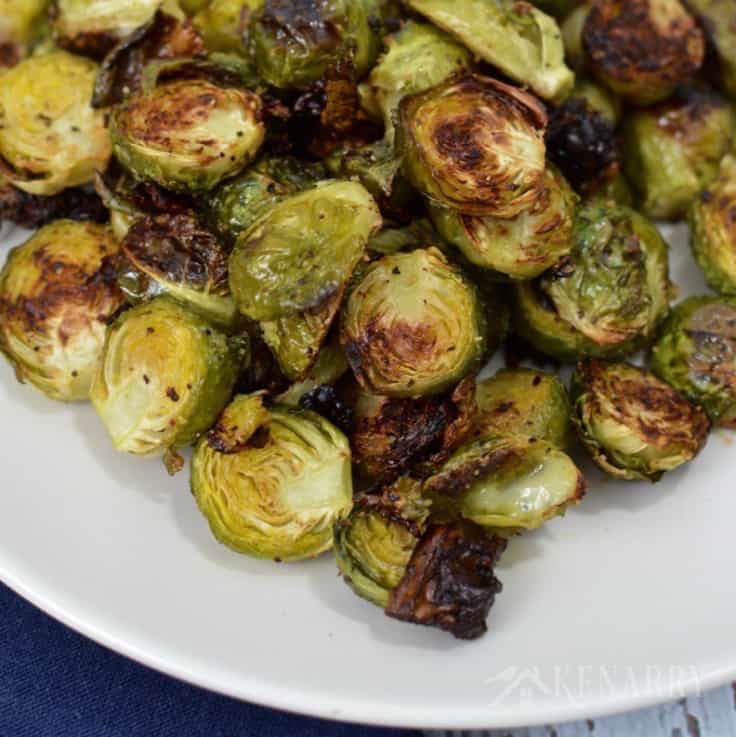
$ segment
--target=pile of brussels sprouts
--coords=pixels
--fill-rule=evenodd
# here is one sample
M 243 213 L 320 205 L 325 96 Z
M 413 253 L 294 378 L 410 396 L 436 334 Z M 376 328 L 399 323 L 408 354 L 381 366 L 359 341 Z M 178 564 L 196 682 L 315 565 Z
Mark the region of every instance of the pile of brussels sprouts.
M 191 490 L 216 539 L 238 552 L 279 561 L 297 561 L 334 549 L 339 570 L 355 592 L 400 620 L 442 628 L 461 638 L 479 637 L 500 584 L 494 570 L 508 540 L 565 512 L 582 498 L 587 484 L 571 454 L 575 436 L 598 467 L 615 478 L 655 480 L 698 455 L 712 426 L 736 428 L 736 4 L 716 0 L 297 0 L 0 0 L 0 218 L 38 230 L 10 253 L 0 274 L 0 349 L 22 380 L 57 401 L 90 400 L 116 449 L 140 456 L 162 455 L 171 474 L 183 468 L 180 450 L 192 445 Z M 677 291 L 668 276 L 668 247 L 653 221 L 689 219 L 693 254 L 713 292 L 671 306 Z M 504 341 L 508 366 L 482 381 L 477 374 Z M 543 365 L 575 364 L 569 389 Z M 650 368 L 628 362 L 643 350 Z

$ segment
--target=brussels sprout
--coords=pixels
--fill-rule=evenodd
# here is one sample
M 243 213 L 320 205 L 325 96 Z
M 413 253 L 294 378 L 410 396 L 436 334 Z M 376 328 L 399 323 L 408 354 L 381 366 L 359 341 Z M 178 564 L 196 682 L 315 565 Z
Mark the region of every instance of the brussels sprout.
M 183 304 L 223 329 L 234 329 L 240 320 L 238 310 L 230 294 L 228 283 L 228 254 L 213 235 L 202 228 L 194 218 L 186 215 L 159 215 L 136 220 L 121 243 L 122 259 L 118 275 L 119 286 L 133 304 L 164 294 Z
M 708 90 L 692 89 L 661 105 L 629 114 L 624 123 L 624 161 L 625 171 L 637 194 L 642 211 L 654 218 L 675 219 L 684 215 L 696 195 L 716 177 L 720 161 L 732 146 L 736 129 L 733 111 L 724 100 Z
M 269 321 L 318 307 L 344 288 L 353 270 L 362 256 L 368 239 L 380 227 L 381 218 L 373 199 L 361 185 L 353 182 L 326 181 L 310 189 L 283 200 L 268 211 L 240 236 L 230 259 L 230 287 L 242 313 L 254 320 Z
M 477 438 L 493 434 L 502 435 L 514 434 L 543 440 L 563 450 L 569 446 L 571 437 L 570 404 L 565 386 L 554 375 L 541 371 L 524 368 L 500 370 L 492 377 L 478 383 L 476 389 L 477 408 L 473 433 Z
M 258 557 L 289 561 L 315 556 L 333 547 L 333 525 L 348 515 L 352 507 L 352 489 L 349 446 L 344 435 L 325 419 L 313 412 L 278 406 L 265 410 L 260 395 L 240 395 L 226 408 L 215 427 L 197 444 L 192 460 L 191 484 L 194 495 L 216 539 L 236 551 Z
M 265 211 L 281 199 L 315 183 L 324 176 L 324 168 L 318 163 L 308 163 L 287 157 L 262 159 L 241 174 L 220 184 L 206 196 L 202 205 L 202 214 L 209 228 L 228 244 L 233 245 L 241 233 L 248 229 Z
M 668 277 L 667 246 L 654 226 L 639 214 L 628 208 L 596 205 L 580 208 L 576 217 L 573 253 L 532 283 L 521 283 L 516 286 L 516 329 L 539 350 L 564 361 L 573 361 L 580 356 L 615 357 L 629 355 L 648 341 L 668 309 L 671 289 Z
M 621 115 L 621 103 L 618 97 L 602 86 L 585 77 L 577 77 L 569 99 L 584 99 L 588 109 L 600 115 L 613 126 L 617 124 Z
M 104 170 L 111 155 L 111 145 L 103 111 L 92 110 L 90 103 L 97 66 L 90 61 L 59 50 L 27 59 L 0 76 L 0 171 L 12 185 L 32 194 L 53 195 L 68 187 L 79 185 L 91 180 L 95 170 Z
M 529 87 L 540 97 L 547 100 L 564 100 L 572 87 L 575 75 L 564 64 L 564 52 L 559 29 L 555 20 L 523 0 L 406 0 L 409 6 L 458 39 L 480 58 L 496 67 L 513 80 Z
M 87 399 L 105 338 L 106 322 L 125 302 L 115 283 L 115 270 L 109 261 L 119 249 L 107 227 L 97 224 L 59 220 L 42 228 L 22 245 L 11 252 L 0 276 L 0 349 L 13 364 L 20 381 L 28 381 L 52 399 L 67 401 Z
M 711 288 L 722 294 L 736 295 L 736 158 L 729 155 L 722 162 L 720 172 L 716 180 L 692 202 L 689 213 L 691 246 L 694 257 L 704 272 L 706 280 Z
M 51 7 L 51 13 L 53 36 L 58 45 L 73 52 L 101 58 L 119 41 L 151 20 L 161 5 L 161 0 L 108 0 L 104 2 L 97 0 L 54 0 Z
M 355 469 L 365 478 L 388 482 L 408 471 L 420 475 L 430 472 L 466 439 L 472 427 L 475 405 L 475 377 L 468 377 L 446 394 L 418 399 L 385 397 L 358 390 L 354 403 L 354 419 L 350 439 Z
M 140 455 L 154 455 L 190 444 L 213 423 L 230 397 L 236 378 L 247 357 L 247 341 L 243 338 L 230 341 L 194 312 L 167 297 L 159 297 L 123 313 L 108 330 L 103 356 L 94 379 L 90 397 L 117 450 Z
M 692 401 L 702 406 L 714 424 L 736 429 L 736 300 L 728 297 L 702 296 L 688 298 L 674 309 L 664 324 L 652 354 L 652 371 Z
M 358 498 L 350 515 L 335 526 L 335 555 L 338 568 L 345 581 L 358 595 L 383 608 L 387 606 L 390 592 L 398 586 L 405 574 L 407 567 L 424 529 L 429 507 L 428 502 L 421 500 L 419 483 L 404 476 L 380 494 L 363 495 Z
M 629 101 L 642 106 L 666 99 L 678 85 L 690 79 L 703 63 L 705 51 L 705 41 L 702 31 L 678 0 L 600 0 L 595 0 L 587 14 L 583 28 L 582 40 L 594 73 L 603 83 Z
M 253 14 L 248 30 L 250 52 L 263 79 L 273 86 L 281 88 L 303 88 L 320 79 L 330 66 L 349 61 L 357 78 L 363 76 L 373 64 L 380 51 L 380 9 L 376 0 L 266 0 L 261 10 Z
M 474 285 L 434 247 L 385 256 L 367 267 L 359 284 L 351 293 L 343 314 L 341 339 L 350 365 L 361 385 L 371 392 L 394 397 L 419 397 L 443 392 L 482 364 L 486 346 L 486 323 L 482 302 Z
M 146 94 L 134 95 L 114 111 L 109 125 L 115 153 L 121 164 L 138 179 L 151 179 L 162 186 L 178 191 L 193 191 L 212 188 L 223 179 L 237 172 L 253 159 L 264 138 L 264 128 L 261 118 L 261 102 L 257 95 L 246 90 L 219 87 L 204 80 L 184 80 L 163 85 Z
M 430 215 L 439 233 L 462 253 L 471 263 L 486 269 L 491 269 L 513 279 L 530 279 L 539 275 L 572 249 L 573 220 L 577 198 L 564 178 L 554 167 L 548 167 L 544 174 L 543 184 L 536 199 L 529 208 L 511 219 L 465 215 L 455 210 L 436 206 L 430 208 Z
M 22 58 L 27 46 L 37 35 L 39 26 L 47 3 L 46 0 L 0 0 L 0 70 L 5 66 L 12 66 Z
M 715 51 L 717 62 L 720 83 L 724 91 L 730 96 L 736 96 L 736 7 L 727 0 L 687 0 L 687 6 L 700 22 L 711 45 Z
M 448 81 L 423 93 L 404 98 L 400 105 L 400 146 L 405 156 L 404 169 L 411 183 L 437 205 L 453 208 L 466 214 L 510 218 L 529 208 L 538 199 L 545 167 L 545 147 L 543 137 L 546 115 L 540 103 L 525 92 L 492 79 L 475 75 L 468 75 Z
M 582 475 L 568 455 L 547 441 L 516 435 L 502 435 L 494 434 L 473 440 L 460 447 L 449 459 L 438 473 L 430 477 L 424 484 L 424 492 L 444 504 L 451 503 L 462 516 L 480 525 L 492 528 L 535 529 L 580 501 L 587 487 Z
M 209 51 L 230 52 L 244 55 L 246 51 L 243 41 L 243 33 L 248 24 L 251 13 L 261 8 L 264 0 L 209 0 L 208 4 L 194 15 L 193 24 L 202 36 Z
M 578 364 L 572 380 L 571 389 L 574 410 L 573 421 L 581 441 L 596 464 L 605 472 L 616 478 L 658 481 L 665 472 L 674 469 L 695 457 L 705 443 L 710 426 L 706 413 L 648 371 L 625 363 L 611 363 L 598 360 L 589 360 Z
M 566 17 L 561 25 L 561 30 L 565 53 L 565 58 L 568 64 L 577 72 L 582 71 L 585 66 L 586 58 L 582 37 L 583 30 L 590 8 L 591 2 L 584 2 L 579 5 L 572 11 Z

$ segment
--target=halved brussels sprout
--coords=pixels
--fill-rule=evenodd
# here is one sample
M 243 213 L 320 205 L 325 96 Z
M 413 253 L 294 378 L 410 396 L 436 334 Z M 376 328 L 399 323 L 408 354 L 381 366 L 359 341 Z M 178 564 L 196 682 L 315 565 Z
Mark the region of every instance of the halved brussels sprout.
M 495 375 L 478 383 L 476 389 L 476 401 L 477 407 L 473 432 L 474 436 L 481 437 L 493 434 L 502 435 L 521 435 L 546 441 L 563 451 L 569 446 L 571 435 L 570 404 L 566 388 L 556 376 L 545 372 L 526 368 L 500 369 Z
M 654 218 L 674 219 L 684 216 L 696 195 L 716 177 L 721 160 L 732 147 L 736 130 L 736 119 L 730 105 L 712 91 L 693 88 L 658 106 L 630 113 L 624 122 L 624 165 L 625 171 L 638 196 L 639 205 L 643 212 Z
M 465 440 L 472 428 L 475 406 L 475 377 L 467 377 L 451 391 L 442 395 L 416 399 L 384 397 L 359 390 L 354 400 L 354 417 L 352 430 L 349 435 L 355 470 L 365 478 L 387 482 L 409 471 L 416 475 L 428 475 Z
M 564 100 L 572 87 L 575 75 L 564 64 L 564 51 L 559 28 L 555 20 L 523 0 L 406 0 L 409 6 L 458 39 L 480 58 L 496 67 L 513 80 L 529 87 L 539 96 L 547 100 Z
M 132 303 L 149 300 L 160 295 L 166 295 L 192 309 L 217 326 L 228 330 L 237 327 L 240 317 L 228 285 L 228 253 L 211 233 L 203 229 L 193 217 L 185 215 L 159 215 L 140 219 L 131 226 L 121 244 L 122 257 L 118 275 L 118 284 Z
M 266 210 L 283 198 L 316 183 L 320 179 L 325 177 L 322 165 L 286 158 L 264 158 L 236 177 L 223 182 L 207 194 L 201 208 L 205 223 L 225 242 L 232 246 L 241 233 L 248 229 Z
M 380 8 L 376 0 L 265 0 L 263 8 L 254 14 L 247 32 L 251 54 L 261 76 L 271 85 L 281 88 L 303 88 L 320 79 L 331 65 L 350 63 L 357 78 L 363 76 L 373 64 L 380 51 Z
M 110 131 L 116 156 L 124 167 L 139 179 L 151 179 L 162 186 L 178 191 L 209 190 L 223 179 L 238 172 L 253 159 L 264 138 L 260 98 L 254 93 L 246 90 L 219 87 L 205 80 L 183 80 L 162 85 L 149 92 L 133 96 L 114 111 L 110 124 Z
M 439 233 L 472 263 L 485 269 L 490 269 L 513 279 L 529 279 L 534 278 L 553 265 L 563 256 L 569 253 L 573 245 L 572 235 L 574 214 L 577 198 L 565 179 L 554 167 L 548 167 L 544 173 L 543 183 L 536 199 L 530 207 L 511 219 L 466 215 L 452 209 L 434 206 L 430 208 L 430 216 Z
M 112 151 L 103 111 L 93 109 L 90 104 L 97 67 L 93 62 L 61 51 L 54 51 L 29 58 L 0 76 L 0 172 L 12 185 L 32 194 L 53 195 L 68 187 L 79 185 L 91 180 L 95 170 L 104 170 Z
M 332 547 L 334 524 L 348 515 L 353 505 L 349 447 L 345 436 L 324 418 L 313 412 L 278 406 L 265 410 L 260 395 L 240 395 L 226 408 L 215 427 L 197 445 L 192 460 L 191 489 L 216 539 L 236 551 L 258 557 L 290 561 L 316 556 Z
M 579 502 L 585 491 L 586 485 L 582 475 L 568 455 L 547 441 L 516 435 L 503 435 L 493 434 L 474 440 L 460 447 L 449 459 L 438 473 L 430 477 L 424 484 L 424 492 L 443 505 L 451 505 L 465 518 L 485 527 L 496 528 L 534 529 L 553 517 L 564 513 L 567 508 Z
M 392 397 L 416 397 L 443 392 L 482 364 L 487 342 L 486 319 L 481 299 L 473 284 L 434 247 L 385 256 L 367 267 L 358 285 L 350 294 L 343 314 L 341 338 L 348 360 L 360 384 L 369 391 Z
M 405 157 L 404 168 L 411 183 L 437 205 L 452 208 L 466 214 L 510 218 L 529 208 L 538 198 L 545 168 L 544 130 L 547 118 L 543 108 L 537 100 L 523 91 L 489 78 L 476 75 L 464 75 L 422 93 L 404 98 L 400 105 L 400 145 Z
M 429 510 L 429 503 L 421 499 L 419 483 L 407 477 L 403 477 L 379 494 L 367 494 L 359 496 L 349 516 L 335 525 L 335 556 L 338 568 L 345 581 L 358 595 L 383 608 L 387 606 L 391 591 L 397 587 L 402 579 L 423 531 Z
M 200 10 L 194 15 L 193 24 L 202 36 L 209 51 L 236 53 L 242 55 L 246 55 L 246 48 L 243 42 L 244 31 L 247 27 L 251 14 L 261 8 L 264 0 L 209 0 L 206 6 Z
M 689 298 L 677 305 L 664 324 L 652 354 L 652 371 L 678 391 L 705 409 L 714 424 L 736 429 L 736 300 L 728 297 L 702 296 Z
M 381 220 L 376 203 L 362 185 L 353 182 L 327 181 L 310 189 L 283 200 L 271 208 L 245 232 L 239 238 L 230 260 L 230 287 L 242 313 L 256 321 L 270 321 L 318 307 L 344 288 L 364 252 L 366 241 L 380 228 Z
M 578 364 L 572 379 L 571 391 L 574 410 L 573 420 L 580 439 L 596 464 L 605 472 L 619 479 L 643 479 L 655 482 L 663 475 L 695 457 L 705 443 L 710 427 L 706 413 L 647 370 L 624 363 L 611 363 L 598 360 L 589 360 Z
M 724 91 L 731 97 L 736 96 L 736 7 L 727 0 L 687 0 L 687 6 L 700 22 L 717 58 L 719 80 Z
M 59 220 L 40 229 L 25 243 L 12 251 L 0 275 L 0 349 L 15 367 L 19 381 L 28 381 L 50 398 L 67 401 L 88 399 L 93 375 L 102 352 L 107 322 L 124 305 L 124 299 L 115 282 L 115 268 L 111 261 L 118 251 L 118 246 L 108 228 L 98 224 Z
M 583 27 L 582 40 L 594 73 L 612 90 L 631 102 L 642 106 L 666 99 L 680 83 L 688 81 L 702 65 L 705 53 L 705 40 L 702 32 L 693 18 L 678 0 L 597 0 L 592 3 Z
M 161 5 L 161 0 L 59 0 L 53 0 L 51 7 L 52 30 L 55 42 L 60 46 L 70 51 L 101 59 L 115 44 L 151 20 Z
M 635 211 L 622 207 L 592 205 L 581 208 L 576 215 L 574 251 L 535 282 L 516 285 L 516 329 L 538 349 L 563 361 L 573 361 L 582 356 L 615 357 L 629 355 L 647 342 L 668 310 L 671 288 L 668 276 L 667 246 L 655 226 Z
M 202 317 L 167 297 L 159 297 L 123 313 L 109 329 L 102 358 L 93 383 L 90 398 L 111 437 L 116 449 L 138 455 L 154 455 L 191 444 L 213 423 L 230 397 L 236 379 L 247 358 L 247 338 L 228 339 L 225 335 L 212 328 Z
M 707 282 L 713 290 L 723 294 L 736 295 L 736 157 L 729 155 L 722 162 L 720 172 L 716 180 L 692 202 L 689 214 L 690 236 L 693 255 L 703 271 Z

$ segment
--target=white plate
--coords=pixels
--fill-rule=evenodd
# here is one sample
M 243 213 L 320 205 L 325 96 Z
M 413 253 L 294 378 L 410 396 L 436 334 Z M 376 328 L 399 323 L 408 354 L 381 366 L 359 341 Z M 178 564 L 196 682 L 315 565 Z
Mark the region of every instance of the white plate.
M 731 435 L 716 431 L 698 461 L 665 477 L 658 485 L 606 482 L 593 473 L 589 495 L 576 509 L 537 532 L 513 541 L 498 572 L 505 586 L 491 613 L 486 637 L 466 644 L 435 630 L 401 624 L 355 596 L 337 576 L 330 557 L 302 564 L 280 565 L 237 556 L 214 541 L 189 492 L 186 472 L 170 480 L 159 463 L 115 454 L 90 406 L 59 406 L 16 382 L 5 364 L 0 369 L 2 488 L 0 495 L 0 578 L 46 611 L 101 643 L 170 674 L 243 699 L 319 716 L 373 723 L 440 728 L 507 727 L 590 717 L 677 697 L 736 678 L 735 595 L 736 468 Z M 690 260 L 683 231 L 671 238 L 673 276 L 685 292 L 706 289 Z

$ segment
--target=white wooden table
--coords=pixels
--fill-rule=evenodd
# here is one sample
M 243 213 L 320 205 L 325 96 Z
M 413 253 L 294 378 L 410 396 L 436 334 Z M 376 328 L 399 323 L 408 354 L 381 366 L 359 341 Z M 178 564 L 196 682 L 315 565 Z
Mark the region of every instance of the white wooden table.
M 493 730 L 485 732 L 459 731 L 433 732 L 430 737 L 736 737 L 736 683 L 729 686 L 707 692 L 701 696 L 686 699 L 660 706 L 600 719 L 539 727 L 510 730 Z

